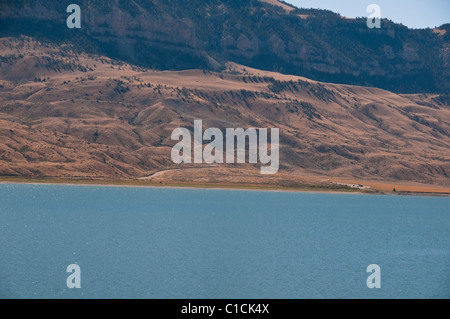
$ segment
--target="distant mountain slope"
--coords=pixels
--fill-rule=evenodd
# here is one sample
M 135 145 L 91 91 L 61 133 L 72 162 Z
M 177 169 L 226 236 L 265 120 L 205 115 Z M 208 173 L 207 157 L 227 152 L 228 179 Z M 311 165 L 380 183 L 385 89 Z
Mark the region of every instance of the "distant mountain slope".
M 91 178 L 143 178 L 161 170 L 176 169 L 177 180 L 219 182 L 274 183 L 289 185 L 297 178 L 307 176 L 419 182 L 429 184 L 450 185 L 450 99 L 448 95 L 426 94 L 400 95 L 376 88 L 320 83 L 303 78 L 258 70 L 230 63 L 223 73 L 196 70 L 159 72 L 147 70 L 99 56 L 78 54 L 68 45 L 56 46 L 24 38 L 0 38 L 0 176 Z M 187 166 L 173 164 L 170 155 L 174 142 L 170 140 L 172 130 L 178 127 L 192 128 L 194 119 L 202 119 L 205 127 L 280 127 L 280 174 L 262 178 L 257 168 L 251 165 Z
M 413 30 L 386 20 L 382 21 L 382 30 L 368 29 L 365 19 L 346 19 L 330 11 L 295 9 L 284 4 L 272 5 L 278 1 L 236 0 L 128 0 L 81 0 L 76 2 L 82 7 L 82 30 L 69 30 L 65 25 L 67 5 L 74 1 L 48 0 L 2 0 L 0 4 L 0 36 L 27 35 L 50 39 L 58 42 L 72 42 L 81 50 L 120 59 L 136 65 L 159 69 L 205 69 L 219 71 L 230 61 L 264 70 L 300 75 L 326 82 L 354 84 L 377 87 L 404 93 L 437 92 L 443 93 L 450 92 L 450 33 L 446 24 L 439 30 Z

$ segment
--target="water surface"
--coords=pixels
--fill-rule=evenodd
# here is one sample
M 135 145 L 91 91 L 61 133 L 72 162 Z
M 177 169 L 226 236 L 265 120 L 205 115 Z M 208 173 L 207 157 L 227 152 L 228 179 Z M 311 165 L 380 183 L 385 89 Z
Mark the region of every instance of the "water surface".
M 218 190 L 42 185 L 0 184 L 0 297 L 7 298 L 296 298 L 450 298 L 450 199 L 438 197 L 388 196 L 349 194 L 325 194 Z M 368 289 L 366 267 L 377 263 L 381 268 L 382 289 Z M 81 268 L 81 289 L 68 289 L 66 284 L 68 264 L 78 264 Z

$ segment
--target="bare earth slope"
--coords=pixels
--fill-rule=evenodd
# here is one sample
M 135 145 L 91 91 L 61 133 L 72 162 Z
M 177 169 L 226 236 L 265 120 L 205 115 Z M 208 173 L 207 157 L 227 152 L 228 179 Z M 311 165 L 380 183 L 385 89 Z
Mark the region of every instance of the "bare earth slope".
M 450 186 L 450 107 L 445 99 L 432 94 L 401 95 L 373 88 L 321 83 L 298 77 L 257 70 L 230 63 L 225 73 L 215 73 L 199 70 L 162 72 L 146 70 L 98 56 L 77 55 L 67 47 L 54 47 L 23 38 L 0 38 L 0 176 L 79 178 L 136 179 L 152 176 L 149 180 L 213 183 L 242 183 L 264 185 L 295 185 L 299 183 L 321 183 L 340 180 L 363 182 Z M 280 128 L 280 173 L 266 178 L 259 175 L 258 167 L 250 165 L 174 165 L 169 155 L 175 142 L 170 140 L 172 130 L 178 127 L 192 128 L 195 119 L 202 119 L 204 127 L 276 127 Z

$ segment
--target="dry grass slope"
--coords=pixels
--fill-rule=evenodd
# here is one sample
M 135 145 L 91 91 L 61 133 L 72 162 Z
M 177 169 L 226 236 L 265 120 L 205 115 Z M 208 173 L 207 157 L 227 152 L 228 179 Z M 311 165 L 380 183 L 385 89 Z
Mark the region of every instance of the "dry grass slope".
M 258 185 L 288 185 L 319 184 L 325 180 L 372 181 L 372 185 L 433 185 L 438 188 L 450 186 L 450 108 L 436 95 L 426 94 L 400 95 L 374 88 L 320 83 L 299 77 L 257 70 L 231 63 L 225 72 L 219 73 L 197 70 L 160 72 L 147 70 L 99 56 L 77 55 L 68 47 L 55 47 L 23 37 L 0 39 L 0 176 L 113 179 L 130 180 L 147 177 L 159 171 L 168 171 L 153 177 L 157 181 L 174 181 L 200 183 L 242 183 Z M 266 178 L 260 177 L 258 167 L 250 165 L 196 166 L 179 166 L 171 163 L 170 152 L 174 142 L 170 140 L 171 131 L 178 126 L 192 128 L 194 119 L 202 119 L 205 127 L 280 127 L 281 174 Z

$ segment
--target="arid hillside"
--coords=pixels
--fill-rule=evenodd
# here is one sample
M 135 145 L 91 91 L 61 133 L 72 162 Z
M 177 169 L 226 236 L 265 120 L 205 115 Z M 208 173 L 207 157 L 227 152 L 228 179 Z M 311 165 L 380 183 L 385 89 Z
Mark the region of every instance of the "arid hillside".
M 25 37 L 0 39 L 0 176 L 80 178 L 137 179 L 152 176 L 156 180 L 227 183 L 272 184 L 288 185 L 307 180 L 317 183 L 330 178 L 361 181 L 398 182 L 450 186 L 450 102 L 447 95 L 425 94 L 402 95 L 375 88 L 321 83 L 300 77 L 262 71 L 231 63 L 221 73 L 199 70 L 175 71 L 152 71 L 99 56 L 74 53 L 69 45 L 57 47 Z M 177 165 L 171 162 L 170 152 L 175 142 L 170 139 L 172 130 L 178 127 L 192 128 L 195 119 L 202 119 L 204 127 L 233 128 L 280 128 L 280 173 L 263 179 L 257 167 L 248 164 L 222 165 Z
M 118 59 L 134 65 L 161 70 L 177 70 L 200 69 L 222 72 L 229 61 L 263 70 L 303 76 L 319 81 L 376 87 L 399 93 L 448 93 L 450 89 L 450 24 L 434 29 L 410 29 L 401 24 L 383 18 L 381 29 L 368 29 L 366 18 L 349 19 L 328 10 L 298 8 L 276 0 L 116 0 L 112 1 L 96 0 L 80 0 L 76 2 L 80 7 L 82 24 L 80 29 L 69 29 L 66 25 L 68 1 L 52 0 L 1 0 L 0 5 L 0 37 L 20 36 L 24 35 L 57 43 L 71 43 L 77 50 Z M 368 4 L 362 3 L 357 7 L 364 16 Z

